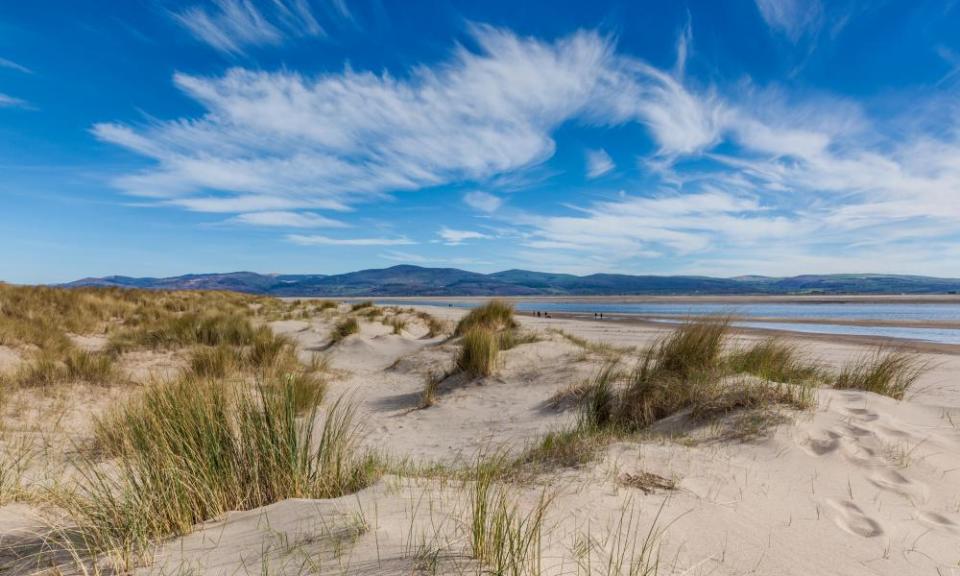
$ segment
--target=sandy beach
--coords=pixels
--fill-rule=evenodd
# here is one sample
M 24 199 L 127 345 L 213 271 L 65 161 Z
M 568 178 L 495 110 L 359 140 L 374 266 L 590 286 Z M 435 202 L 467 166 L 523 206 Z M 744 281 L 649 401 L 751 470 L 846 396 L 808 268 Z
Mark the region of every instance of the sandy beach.
M 859 390 L 816 389 L 814 407 L 806 411 L 786 410 L 768 431 L 740 439 L 723 435 L 724 421 L 697 425 L 670 418 L 640 436 L 610 442 L 597 456 L 578 465 L 531 473 L 512 487 L 515 504 L 524 510 L 549 497 L 539 562 L 541 574 L 629 574 L 628 562 L 613 571 L 618 555 L 629 559 L 654 534 L 659 557 L 659 575 L 864 575 L 951 574 L 960 561 L 960 358 L 955 351 L 927 346 L 916 348 L 927 370 L 902 401 Z M 238 574 L 269 568 L 269 574 L 334 573 L 338 574 L 469 573 L 480 570 L 468 556 L 470 492 L 438 470 L 474 463 L 479 454 L 520 454 L 548 434 L 570 427 L 577 419 L 576 407 L 550 401 L 579 384 L 590 381 L 608 361 L 611 349 L 628 368 L 638 354 L 673 328 L 641 321 L 518 316 L 521 330 L 536 337 L 503 352 L 498 371 L 484 378 L 447 377 L 440 382 L 433 405 L 423 406 L 424 379 L 450 371 L 460 346 L 456 338 L 430 334 L 418 311 L 452 325 L 466 312 L 459 308 L 418 305 L 392 314 L 403 321 L 399 330 L 382 321 L 360 321 L 359 332 L 332 344 L 331 332 L 346 309 L 342 304 L 338 313 L 268 322 L 271 331 L 295 341 L 302 362 L 321 353 L 330 365 L 329 398 L 346 397 L 357 406 L 363 445 L 404 463 L 358 493 L 327 500 L 293 499 L 212 519 L 186 535 L 160 542 L 137 573 Z M 34 574 L 39 568 L 23 550 L 43 530 L 44 506 L 31 501 L 0 505 L 0 565 L 7 574 Z M 43 433 L 48 437 L 80 439 L 90 435 L 89 415 L 100 413 L 122 393 L 99 395 L 82 386 L 69 392 L 77 401 L 66 407 L 56 430 Z M 872 343 L 854 339 L 787 335 L 810 360 L 830 369 L 873 350 Z M 173 355 L 140 354 L 125 369 L 136 375 L 150 372 L 147 362 L 168 371 L 184 364 Z M 8 412 L 7 428 L 28 430 L 52 399 L 16 416 Z M 746 346 L 765 337 L 757 331 L 737 331 L 728 346 Z M 9 369 L 19 354 L 8 347 L 0 357 Z M 643 479 L 659 479 L 663 486 L 650 489 Z M 38 482 L 51 471 L 31 470 Z M 83 343 L 93 349 L 104 343 L 87 339 Z

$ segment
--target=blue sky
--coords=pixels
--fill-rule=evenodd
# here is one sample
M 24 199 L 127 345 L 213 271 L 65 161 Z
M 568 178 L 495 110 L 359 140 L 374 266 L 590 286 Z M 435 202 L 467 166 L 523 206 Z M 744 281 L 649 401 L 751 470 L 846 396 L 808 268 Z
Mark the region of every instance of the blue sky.
M 164 275 L 235 270 L 294 273 L 333 273 L 404 263 L 492 271 L 514 268 L 581 273 L 604 272 L 717 275 L 882 272 L 960 276 L 960 8 L 955 1 L 690 0 L 686 2 L 402 2 L 337 0 L 37 1 L 0 3 L 0 279 L 16 282 L 56 282 L 94 274 Z

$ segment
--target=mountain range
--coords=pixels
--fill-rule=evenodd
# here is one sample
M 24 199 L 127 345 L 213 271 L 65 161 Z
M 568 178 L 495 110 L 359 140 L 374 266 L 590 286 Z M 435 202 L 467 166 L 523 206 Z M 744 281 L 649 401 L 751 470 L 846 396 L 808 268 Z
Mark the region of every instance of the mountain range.
M 88 286 L 108 286 L 151 289 L 186 290 L 227 290 L 273 296 L 385 297 L 390 296 L 532 296 L 540 295 L 569 296 L 604 295 L 738 295 L 845 294 L 939 294 L 960 292 L 960 279 L 902 275 L 860 274 L 804 275 L 789 277 L 744 276 L 729 278 L 698 276 L 672 276 L 601 274 L 581 276 L 520 270 L 484 274 L 452 268 L 430 268 L 408 265 L 400 265 L 382 269 L 372 269 L 333 275 L 310 274 L 294 275 L 245 272 L 194 274 L 163 278 L 115 276 L 87 278 L 64 284 L 69 287 Z

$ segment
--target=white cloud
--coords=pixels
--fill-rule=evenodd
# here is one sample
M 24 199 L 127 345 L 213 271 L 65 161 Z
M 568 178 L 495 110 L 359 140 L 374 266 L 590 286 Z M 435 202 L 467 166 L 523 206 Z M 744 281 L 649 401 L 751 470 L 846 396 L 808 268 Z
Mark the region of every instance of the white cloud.
M 477 25 L 473 30 L 480 52 L 457 48 L 451 61 L 432 69 L 417 67 L 407 79 L 350 70 L 308 78 L 292 72 L 264 72 L 234 68 L 220 78 L 176 74 L 175 84 L 209 110 L 202 118 L 161 122 L 137 128 L 107 122 L 92 127 L 97 138 L 123 146 L 156 162 L 152 168 L 117 179 L 116 184 L 131 194 L 163 198 L 199 211 L 217 191 L 215 209 L 226 210 L 232 198 L 269 198 L 286 209 L 336 204 L 342 206 L 370 200 L 390 192 L 493 177 L 537 164 L 554 154 L 553 129 L 573 119 L 608 125 L 637 121 L 649 127 L 663 155 L 697 152 L 716 140 L 723 111 L 714 98 L 693 96 L 673 77 L 632 58 L 616 54 L 612 40 L 593 32 L 581 32 L 551 43 L 516 36 L 507 31 Z
M 624 260 L 640 254 L 659 255 L 665 251 L 677 254 L 687 254 L 705 250 L 718 240 L 728 244 L 747 244 L 801 233 L 799 225 L 785 218 L 769 215 L 753 198 L 737 197 L 721 192 L 706 192 L 698 194 L 655 197 L 627 197 L 620 201 L 598 203 L 582 210 L 583 214 L 578 216 L 527 217 L 523 223 L 533 230 L 526 244 L 530 248 L 613 254 L 619 253 Z
M 617 261 L 621 269 L 639 262 L 673 260 L 671 271 L 719 274 L 804 272 L 809 271 L 902 271 L 945 270 L 939 261 L 955 253 L 960 241 L 960 130 L 955 110 L 914 100 L 905 123 L 888 116 L 877 126 L 859 106 L 847 101 L 818 97 L 792 102 L 777 91 L 737 94 L 738 106 L 728 105 L 721 133 L 724 153 L 707 152 L 695 168 L 679 169 L 669 160 L 661 168 L 663 182 L 675 192 L 654 195 L 626 195 L 619 200 L 595 203 L 566 216 L 526 214 L 510 222 L 528 231 L 528 254 L 551 253 L 572 266 L 606 268 Z M 883 253 L 911 254 L 914 264 L 904 258 L 884 259 Z
M 807 34 L 816 32 L 823 23 L 823 8 L 819 0 L 755 0 L 759 12 L 769 27 L 787 36 L 791 41 L 796 42 Z
M 13 107 L 26 108 L 30 105 L 25 101 L 21 99 L 13 97 L 3 93 L 0 93 L 0 108 L 5 107 Z
M 0 57 L 0 68 L 5 68 L 15 70 L 24 73 L 29 74 L 33 74 L 32 70 L 13 61 L 5 58 Z
M 403 251 L 397 251 L 391 250 L 378 255 L 384 259 L 399 262 L 421 264 L 425 264 L 438 261 L 437 259 L 425 257 L 421 255 Z
M 408 245 L 417 243 L 404 237 L 394 238 L 335 238 L 319 235 L 304 235 L 292 234 L 287 236 L 288 240 L 294 243 L 306 246 L 328 245 L 333 246 L 385 246 Z
M 259 226 L 297 228 L 318 228 L 322 227 L 333 228 L 342 228 L 347 226 L 345 223 L 316 214 L 284 211 L 267 211 L 240 214 L 230 219 L 230 222 Z
M 236 54 L 242 53 L 246 46 L 276 45 L 281 43 L 287 34 L 302 36 L 318 36 L 323 34 L 323 30 L 313 15 L 307 0 L 275 0 L 269 5 L 271 12 L 269 17 L 253 0 L 214 0 L 211 7 L 194 6 L 172 14 L 173 18 L 188 30 L 199 40 L 222 52 Z
M 587 165 L 587 176 L 592 179 L 606 174 L 614 169 L 615 165 L 608 153 L 602 149 L 596 150 L 589 150 L 586 155 Z
M 491 236 L 475 231 L 451 229 L 447 227 L 442 227 L 438 234 L 447 245 L 458 245 L 466 240 L 479 239 L 487 239 Z
M 205 115 L 137 126 L 98 124 L 92 130 L 98 136 L 154 161 L 146 170 L 122 176 L 115 183 L 126 192 L 190 210 L 224 213 L 296 213 L 300 210 L 345 210 L 396 192 L 464 182 L 488 186 L 542 172 L 530 169 L 554 154 L 553 133 L 564 123 L 580 122 L 596 130 L 630 122 L 647 127 L 656 152 L 642 159 L 644 188 L 627 190 L 621 198 L 602 202 L 583 200 L 580 207 L 544 205 L 541 214 L 502 209 L 502 197 L 483 191 L 468 192 L 462 199 L 470 207 L 508 224 L 524 254 L 569 267 L 626 270 L 623 264 L 657 258 L 702 270 L 735 254 L 750 263 L 769 262 L 772 270 L 787 253 L 815 266 L 819 254 L 842 251 L 874 257 L 864 242 L 877 237 L 872 246 L 894 246 L 927 238 L 932 250 L 960 230 L 960 113 L 949 97 L 926 102 L 913 96 L 902 117 L 871 118 L 868 109 L 855 102 L 819 94 L 789 94 L 786 88 L 756 86 L 747 81 L 726 88 L 692 89 L 681 76 L 680 54 L 690 48 L 689 34 L 678 45 L 678 64 L 671 74 L 619 53 L 610 38 L 584 31 L 551 43 L 517 36 L 507 31 L 481 26 L 473 29 L 479 49 L 457 48 L 450 60 L 432 68 L 420 67 L 403 77 L 350 70 L 308 77 L 291 72 L 264 72 L 234 68 L 218 78 L 176 74 L 175 84 L 206 109 Z M 293 235 L 290 241 L 321 245 L 392 245 L 413 243 L 405 237 L 341 239 Z M 476 231 L 443 229 L 439 238 L 452 244 L 479 238 Z M 599 149 L 587 171 L 595 176 L 610 169 L 613 161 Z
M 473 191 L 464 195 L 464 202 L 474 209 L 484 212 L 491 213 L 499 209 L 502 204 L 502 199 L 497 196 L 481 191 Z

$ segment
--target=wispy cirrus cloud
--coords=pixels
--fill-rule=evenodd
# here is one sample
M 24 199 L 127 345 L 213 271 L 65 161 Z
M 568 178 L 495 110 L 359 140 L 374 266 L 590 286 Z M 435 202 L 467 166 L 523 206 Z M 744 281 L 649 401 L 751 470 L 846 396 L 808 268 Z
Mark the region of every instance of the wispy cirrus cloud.
M 30 106 L 28 102 L 24 100 L 2 93 L 0 93 L 0 108 L 6 107 L 15 108 L 29 108 Z
M 405 237 L 390 238 L 386 237 L 344 238 L 336 238 L 320 235 L 308 235 L 292 234 L 285 237 L 291 242 L 305 246 L 386 246 L 409 245 L 417 243 Z
M 120 178 L 116 183 L 129 193 L 157 198 L 200 210 L 216 191 L 217 210 L 227 207 L 232 199 L 269 198 L 286 209 L 313 204 L 350 205 L 392 192 L 493 177 L 539 164 L 554 154 L 553 130 L 563 123 L 577 120 L 608 125 L 637 122 L 647 125 L 664 155 L 696 152 L 716 140 L 721 110 L 711 98 L 694 98 L 671 76 L 640 61 L 616 54 L 611 38 L 584 31 L 552 43 L 517 36 L 505 30 L 476 25 L 473 32 L 481 50 L 456 49 L 452 60 L 433 69 L 417 68 L 408 79 L 349 70 L 310 78 L 291 72 L 263 72 L 234 68 L 221 78 L 176 74 L 175 84 L 209 110 L 206 116 L 135 127 L 103 122 L 92 129 L 99 139 L 120 145 L 156 161 L 156 167 Z
M 215 0 L 209 5 L 197 5 L 172 14 L 173 19 L 184 27 L 197 39 L 224 53 L 241 54 L 247 46 L 278 45 L 288 36 L 322 36 L 324 32 L 314 15 L 307 0 L 275 0 L 269 3 L 258 4 L 252 0 Z
M 531 248 L 559 249 L 581 252 L 615 251 L 625 257 L 633 257 L 638 253 L 659 254 L 663 253 L 686 254 L 702 251 L 715 242 L 750 243 L 760 239 L 768 240 L 772 237 L 795 236 L 801 232 L 796 223 L 785 218 L 772 215 L 754 199 L 717 191 L 683 195 L 675 194 L 656 197 L 626 196 L 621 200 L 596 203 L 580 210 L 581 214 L 571 216 L 525 217 L 523 223 L 531 225 L 533 232 L 525 244 Z
M 343 228 L 348 226 L 343 222 L 312 213 L 281 211 L 265 211 L 240 214 L 230 219 L 229 222 L 257 226 L 295 228 Z
M 606 151 L 602 149 L 596 150 L 589 150 L 586 155 L 587 171 L 588 178 L 597 178 L 608 173 L 614 169 L 615 165 L 612 159 Z
M 489 235 L 475 231 L 467 230 L 461 230 L 451 229 L 445 226 L 440 229 L 438 235 L 445 244 L 453 246 L 462 244 L 465 240 L 490 239 Z
M 500 208 L 503 202 L 501 198 L 495 195 L 481 191 L 473 191 L 464 195 L 464 202 L 468 205 L 476 210 L 483 212 L 490 213 L 494 212 Z
M 566 269 L 622 269 L 669 256 L 700 270 L 737 253 L 753 264 L 767 260 L 770 268 L 730 270 L 734 273 L 774 270 L 786 253 L 800 261 L 817 263 L 816 253 L 844 253 L 850 262 L 876 253 L 877 246 L 927 239 L 931 250 L 942 250 L 960 224 L 960 108 L 911 101 L 911 118 L 872 117 L 867 107 L 854 101 L 817 94 L 791 94 L 784 87 L 758 87 L 747 81 L 731 86 L 696 86 L 685 77 L 685 65 L 666 72 L 620 52 L 611 38 L 586 30 L 549 43 L 481 25 L 472 30 L 478 49 L 456 48 L 448 61 L 398 77 L 350 70 L 310 77 L 288 71 L 268 72 L 235 68 L 218 77 L 175 75 L 176 85 L 207 110 L 202 116 L 134 126 L 104 122 L 92 128 L 98 138 L 124 147 L 154 162 L 148 169 L 119 177 L 115 184 L 128 193 L 190 210 L 223 213 L 298 213 L 303 210 L 342 210 L 404 191 L 467 183 L 497 191 L 494 182 L 525 177 L 554 154 L 556 130 L 566 123 L 581 123 L 594 131 L 631 123 L 644 126 L 655 151 L 640 158 L 645 184 L 626 188 L 619 198 L 576 202 L 552 202 L 544 194 L 540 208 L 503 209 L 503 196 L 481 190 L 464 194 L 463 203 L 516 231 L 518 253 Z M 385 246 L 416 243 L 408 238 L 340 238 L 292 234 L 288 240 L 304 245 Z M 482 232 L 446 229 L 439 238 L 456 246 Z M 599 175 L 613 169 L 612 160 L 596 154 L 593 173 Z M 678 52 L 685 54 L 692 40 L 688 27 Z M 881 244 L 863 245 L 867 237 L 880 238 Z
M 820 0 L 755 0 L 756 6 L 767 25 L 772 29 L 784 35 L 795 43 L 806 35 L 816 33 L 823 23 L 823 7 Z
M 5 68 L 10 69 L 27 74 L 33 74 L 32 70 L 18 63 L 8 59 L 0 57 L 0 68 Z

